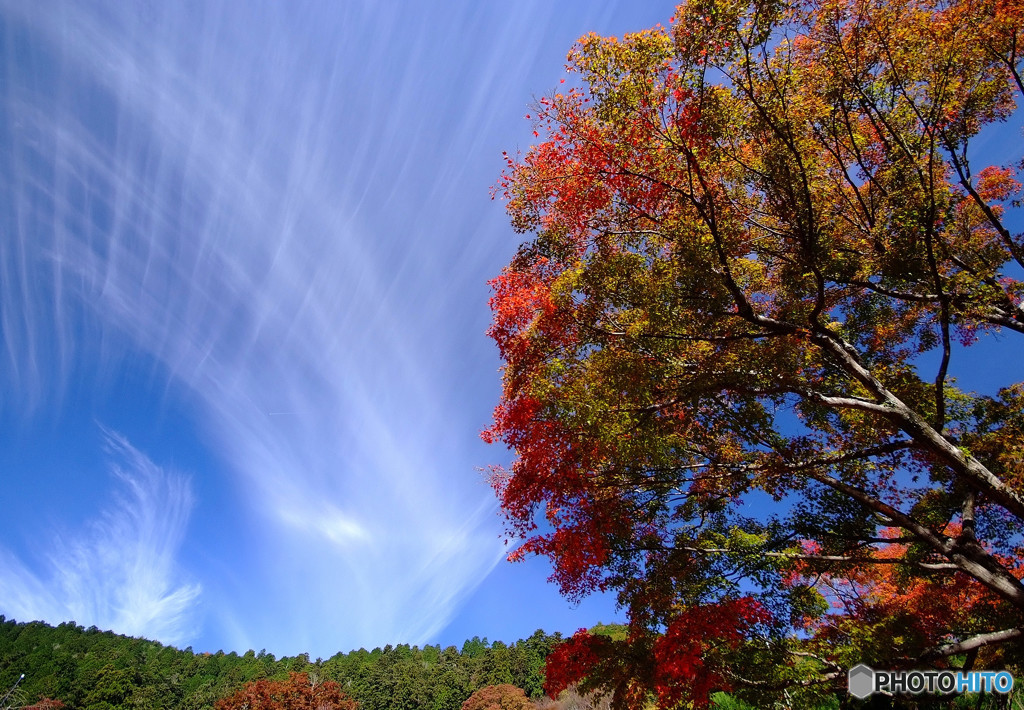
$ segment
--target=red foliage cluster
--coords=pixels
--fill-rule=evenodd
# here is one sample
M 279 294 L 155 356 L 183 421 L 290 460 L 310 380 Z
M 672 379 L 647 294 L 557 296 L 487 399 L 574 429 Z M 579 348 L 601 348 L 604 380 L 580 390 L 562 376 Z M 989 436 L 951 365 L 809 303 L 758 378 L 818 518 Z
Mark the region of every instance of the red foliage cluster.
M 312 682 L 308 674 L 291 672 L 287 680 L 262 679 L 249 683 L 232 695 L 217 701 L 215 705 L 216 710 L 358 710 L 358 703 L 342 692 L 339 685 L 335 681 Z
M 58 710 L 67 706 L 62 701 L 46 697 L 44 697 L 32 705 L 23 706 L 22 710 Z
M 462 706 L 461 710 L 533 710 L 533 704 L 522 689 L 510 684 L 502 684 L 483 687 L 473 693 Z
M 545 691 L 554 699 L 568 687 L 595 676 L 610 680 L 621 702 L 626 699 L 643 704 L 649 690 L 653 690 L 660 708 L 676 707 L 683 699 L 697 706 L 707 706 L 712 692 L 729 688 L 730 684 L 721 665 L 713 661 L 715 652 L 736 648 L 759 625 L 769 621 L 769 613 L 755 600 L 747 596 L 687 608 L 673 618 L 663 633 L 641 639 L 635 634 L 624 642 L 617 642 L 604 635 L 596 635 L 582 629 L 554 649 L 545 666 Z
M 601 659 L 609 643 L 607 637 L 591 635 L 586 629 L 580 629 L 573 636 L 556 646 L 546 660 L 544 690 L 554 700 L 565 689 L 581 680 L 591 673 Z
M 707 703 L 712 692 L 716 690 L 728 689 L 731 685 L 718 668 L 710 667 L 705 661 L 711 648 L 734 648 L 749 635 L 752 628 L 769 620 L 768 612 L 757 602 L 747 596 L 711 604 L 688 608 L 670 623 L 665 633 L 654 643 L 655 690 L 660 708 L 674 707 L 685 697 L 700 705 Z
M 813 633 L 813 641 L 821 647 L 836 646 L 849 643 L 853 637 L 890 645 L 893 651 L 909 641 L 914 648 L 936 648 L 949 641 L 984 631 L 992 622 L 1010 626 L 1016 621 L 1001 598 L 994 591 L 959 570 L 949 574 L 911 575 L 897 563 L 911 553 L 909 544 L 899 541 L 900 530 L 887 527 L 881 535 L 894 541 L 872 549 L 870 557 L 876 564 L 865 563 L 854 570 L 843 572 L 814 571 L 807 565 L 797 565 L 787 582 L 791 585 L 813 583 L 835 612 L 804 620 L 803 627 Z M 1024 562 L 996 556 L 1019 579 L 1024 577 Z M 889 659 L 893 665 L 915 666 L 921 660 L 896 657 Z M 950 523 L 944 532 L 954 537 L 962 534 L 961 523 Z

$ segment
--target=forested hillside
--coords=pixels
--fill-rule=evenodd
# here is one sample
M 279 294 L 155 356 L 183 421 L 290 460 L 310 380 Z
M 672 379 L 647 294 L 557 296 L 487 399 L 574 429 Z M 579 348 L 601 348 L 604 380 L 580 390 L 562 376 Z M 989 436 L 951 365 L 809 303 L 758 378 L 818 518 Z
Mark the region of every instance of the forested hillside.
M 488 685 L 509 684 L 522 688 L 531 699 L 543 695 L 543 662 L 560 635 L 540 632 L 510 645 L 473 637 L 459 648 L 403 645 L 339 653 L 328 659 L 311 659 L 306 655 L 277 658 L 268 652 L 196 653 L 190 648 L 181 650 L 159 643 L 65 623 L 55 627 L 39 622 L 20 623 L 0 617 L 0 699 L 24 672 L 25 678 L 4 705 L 16 707 L 33 704 L 46 697 L 62 701 L 67 707 L 94 710 L 117 708 L 212 708 L 216 700 L 227 696 L 250 681 L 265 678 L 286 678 L 289 672 L 305 672 L 320 679 L 337 681 L 346 693 L 359 702 L 361 710 L 458 710 L 474 691 Z

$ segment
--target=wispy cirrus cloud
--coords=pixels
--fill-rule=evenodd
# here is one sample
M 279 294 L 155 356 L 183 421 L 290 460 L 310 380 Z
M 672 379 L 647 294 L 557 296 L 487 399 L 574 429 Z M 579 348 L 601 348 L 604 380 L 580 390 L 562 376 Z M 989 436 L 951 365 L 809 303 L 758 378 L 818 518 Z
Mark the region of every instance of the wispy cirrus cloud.
M 487 352 L 480 323 L 467 330 L 453 285 L 471 279 L 485 307 L 484 280 L 453 266 L 483 250 L 462 245 L 473 225 L 448 225 L 446 242 L 428 234 L 462 197 L 438 186 L 437 161 L 468 151 L 450 145 L 490 114 L 485 91 L 457 121 L 431 110 L 439 87 L 424 85 L 414 68 L 443 62 L 460 74 L 477 65 L 444 55 L 402 6 L 352 5 L 283 10 L 268 2 L 242 20 L 227 6 L 153 6 L 155 17 L 67 3 L 56 14 L 9 9 L 42 55 L 38 63 L 59 65 L 59 80 L 12 78 L 5 103 L 14 122 L 14 169 L 7 179 L 13 214 L 0 264 L 8 360 L 24 370 L 20 386 L 29 405 L 46 399 L 53 384 L 118 370 L 118 359 L 142 353 L 188 401 L 210 446 L 221 456 L 214 474 L 229 482 L 253 518 L 236 521 L 235 535 L 249 545 L 251 563 L 223 598 L 249 611 L 249 632 L 261 646 L 319 653 L 389 641 L 423 642 L 450 620 L 458 604 L 501 559 L 492 497 L 477 481 L 469 454 L 481 421 L 453 394 L 466 386 L 458 361 L 470 347 Z M 494 59 L 484 69 L 493 80 L 504 66 Z M 433 281 L 440 267 L 446 272 L 444 289 Z M 487 27 L 487 17 L 469 13 L 468 19 Z
M 30 565 L 6 548 L 0 547 L 0 611 L 20 621 L 43 620 L 53 623 L 69 620 L 127 634 L 179 644 L 193 634 L 194 608 L 200 593 L 200 585 L 186 582 L 176 560 L 194 502 L 190 482 L 184 475 L 161 468 L 117 433 L 105 431 L 106 447 L 111 460 L 111 473 L 115 483 L 108 506 L 81 529 L 56 534 L 43 558 Z
M 424 642 L 437 634 L 504 555 L 493 497 L 474 470 L 502 453 L 485 453 L 477 437 L 497 396 L 496 357 L 486 338 L 487 281 L 514 247 L 504 217 L 487 196 L 513 129 L 532 91 L 543 88 L 537 62 L 557 68 L 577 31 L 558 17 L 563 4 L 347 2 L 191 2 L 134 4 L 57 0 L 46 5 L 0 0 L 0 39 L 10 48 L 0 72 L 0 190 L 0 381 L 6 388 L 0 411 L 21 423 L 63 411 L 61 399 L 107 398 L 129 363 L 147 371 L 148 392 L 127 392 L 148 425 L 168 400 L 199 434 L 186 444 L 214 452 L 196 468 L 195 484 L 204 503 L 219 493 L 230 511 L 197 505 L 185 550 L 203 586 L 204 631 L 196 645 L 320 654 L 393 642 Z M 19 599 L 64 582 L 20 572 Z M 583 31 L 610 9 L 570 11 Z M 76 548 L 70 541 L 58 550 L 75 586 Z M 154 434 L 167 447 L 178 432 Z

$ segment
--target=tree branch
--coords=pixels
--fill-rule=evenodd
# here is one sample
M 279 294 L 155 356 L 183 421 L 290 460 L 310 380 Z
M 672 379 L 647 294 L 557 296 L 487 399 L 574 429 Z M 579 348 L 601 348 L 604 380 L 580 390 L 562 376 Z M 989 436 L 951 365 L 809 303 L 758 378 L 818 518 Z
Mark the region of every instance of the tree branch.
M 1024 519 L 1024 499 L 974 457 L 961 449 L 935 429 L 920 415 L 889 390 L 856 358 L 854 347 L 827 328 L 819 327 L 811 335 L 812 340 L 835 358 L 837 364 L 868 390 L 878 401 L 872 402 L 855 398 L 831 398 L 819 395 L 819 400 L 826 404 L 852 407 L 878 414 L 893 421 L 919 444 L 933 452 L 959 475 L 1020 519 Z
M 945 657 L 971 651 L 976 649 L 995 644 L 1000 644 L 1017 639 L 1024 636 L 1024 628 L 1019 627 L 1005 630 L 977 635 L 960 642 L 946 644 L 929 649 L 920 658 L 924 660 Z

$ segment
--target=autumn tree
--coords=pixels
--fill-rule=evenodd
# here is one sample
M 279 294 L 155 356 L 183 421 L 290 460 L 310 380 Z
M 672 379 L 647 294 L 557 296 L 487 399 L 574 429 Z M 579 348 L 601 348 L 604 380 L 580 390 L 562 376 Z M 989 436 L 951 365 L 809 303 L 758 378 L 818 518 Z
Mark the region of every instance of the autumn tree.
M 510 684 L 487 685 L 474 692 L 462 706 L 462 710 L 533 710 L 533 704 L 522 689 Z
M 287 680 L 262 679 L 248 683 L 242 688 L 230 696 L 217 701 L 215 706 L 217 710 L 357 710 L 358 704 L 342 692 L 338 683 L 331 681 L 324 681 L 304 673 L 290 672 Z
M 502 398 L 484 438 L 514 450 L 511 466 L 493 470 L 493 481 L 512 531 L 524 541 L 512 556 L 547 555 L 563 592 L 575 598 L 598 589 L 616 591 L 630 617 L 626 640 L 577 633 L 548 660 L 549 691 L 579 680 L 615 689 L 617 702 L 704 703 L 713 689 L 825 689 L 840 683 L 850 660 L 890 667 L 948 663 L 954 655 L 1019 653 L 1024 630 L 1021 533 L 1024 520 L 1024 383 L 1020 382 L 1024 253 L 1015 165 L 986 164 L 984 156 L 1020 161 L 1020 138 L 1006 127 L 1022 88 L 1022 3 L 1018 0 L 695 0 L 679 7 L 671 25 L 616 38 L 583 36 L 568 56 L 575 87 L 541 100 L 533 116 L 538 144 L 509 159 L 499 187 L 517 231 L 532 235 L 493 284 L 491 334 L 505 363 Z M 861 634 L 900 599 L 918 599 L 916 630 L 881 644 Z M 991 367 L 1004 385 L 998 392 L 974 393 L 957 386 L 956 374 Z M 997 362 L 982 361 L 969 347 L 980 341 L 1003 353 Z M 870 590 L 874 603 L 843 604 L 843 590 Z
M 31 705 L 26 705 L 22 707 L 22 710 L 59 710 L 67 706 L 62 701 L 45 697 L 43 697 L 35 703 Z

